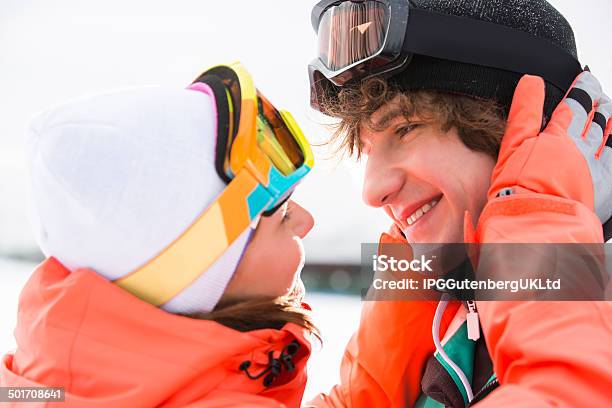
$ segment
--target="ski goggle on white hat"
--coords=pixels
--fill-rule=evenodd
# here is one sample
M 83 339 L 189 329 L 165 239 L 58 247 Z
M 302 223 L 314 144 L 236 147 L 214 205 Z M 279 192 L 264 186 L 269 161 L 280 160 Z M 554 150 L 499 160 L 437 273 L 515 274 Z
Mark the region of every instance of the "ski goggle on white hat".
M 312 25 L 318 37 L 318 56 L 309 66 L 312 108 L 320 109 L 321 96 L 328 87 L 342 87 L 348 82 L 375 75 L 392 75 L 400 71 L 410 63 L 412 55 L 417 54 L 447 60 L 539 76 L 561 89 L 568 89 L 576 76 L 582 71 L 579 63 L 571 54 L 542 38 L 507 26 L 411 7 L 409 0 L 322 0 L 314 6 L 311 15 Z

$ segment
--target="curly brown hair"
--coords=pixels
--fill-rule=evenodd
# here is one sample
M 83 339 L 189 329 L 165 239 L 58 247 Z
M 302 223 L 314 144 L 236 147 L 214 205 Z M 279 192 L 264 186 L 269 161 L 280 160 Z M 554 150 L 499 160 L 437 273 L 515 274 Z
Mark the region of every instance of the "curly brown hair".
M 444 133 L 455 128 L 463 143 L 472 150 L 485 153 L 496 160 L 506 125 L 507 116 L 503 108 L 493 100 L 482 100 L 467 96 L 429 90 L 403 91 L 389 81 L 378 77 L 372 77 L 354 85 L 336 89 L 328 89 L 322 99 L 321 111 L 340 120 L 333 126 L 334 131 L 330 142 L 337 144 L 338 151 L 345 151 L 351 156 L 355 155 L 360 159 L 362 148 L 359 133 L 362 125 L 374 131 L 384 130 L 389 124 L 388 122 L 372 123 L 371 116 L 379 108 L 397 98 L 402 115 L 406 118 L 417 116 L 421 120 L 436 124 Z

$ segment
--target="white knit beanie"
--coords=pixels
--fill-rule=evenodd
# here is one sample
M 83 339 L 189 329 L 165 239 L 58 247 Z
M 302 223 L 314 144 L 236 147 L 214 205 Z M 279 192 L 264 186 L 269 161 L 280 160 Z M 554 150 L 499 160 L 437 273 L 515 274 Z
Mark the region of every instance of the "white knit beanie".
M 216 173 L 214 165 L 217 126 L 216 105 L 212 94 L 193 90 L 158 88 L 142 88 L 95 96 L 57 108 L 40 116 L 32 125 L 28 142 L 31 187 L 30 208 L 36 239 L 45 255 L 55 257 L 71 271 L 81 268 L 89 268 L 112 281 L 126 276 L 156 256 L 184 232 L 221 193 L 226 186 Z M 249 239 L 250 229 L 242 234 L 224 254 L 193 283 L 160 308 L 170 312 L 185 314 L 211 311 L 218 302 L 233 274 Z

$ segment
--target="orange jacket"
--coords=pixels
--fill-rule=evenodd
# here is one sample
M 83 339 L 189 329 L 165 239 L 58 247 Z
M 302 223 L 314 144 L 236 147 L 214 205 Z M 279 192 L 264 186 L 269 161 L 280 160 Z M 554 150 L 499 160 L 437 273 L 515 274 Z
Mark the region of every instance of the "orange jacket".
M 0 386 L 44 386 L 65 387 L 66 403 L 51 403 L 49 406 L 86 408 L 91 407 L 253 407 L 299 407 L 306 382 L 305 366 L 311 349 L 305 331 L 296 325 L 288 324 L 281 330 L 267 329 L 242 333 L 211 321 L 193 319 L 167 313 L 136 298 L 89 270 L 81 270 L 71 273 L 52 257 L 43 263 L 35 272 L 21 294 L 16 332 L 17 348 L 15 353 L 4 356 L 0 369 Z M 296 366 L 293 372 L 283 371 L 268 389 L 263 384 L 263 378 L 252 380 L 238 367 L 245 361 L 251 361 L 250 373 L 257 374 L 267 367 L 269 351 L 277 358 L 283 348 L 295 340 L 300 346 L 294 360 Z
M 480 321 L 495 373 L 501 385 L 475 407 L 550 407 L 612 406 L 612 303 L 608 302 L 477 302 Z M 397 301 L 373 301 L 364 303 L 359 328 L 350 340 L 342 360 L 340 371 L 341 381 L 327 394 L 320 394 L 304 407 L 400 407 L 413 406 L 421 393 L 421 379 L 427 358 L 435 351 L 431 333 L 431 326 L 437 302 Z M 516 234 L 499 232 L 505 223 L 512 224 L 505 231 L 535 231 L 538 235 L 539 226 L 558 225 L 557 242 L 597 242 L 598 227 L 593 215 L 578 205 L 572 205 L 575 210 L 574 215 L 550 213 L 547 221 L 541 212 L 534 214 L 529 210 L 521 217 L 494 211 L 482 219 L 478 231 L 480 238 L 498 242 L 518 240 Z M 441 339 L 460 305 L 456 302 L 449 304 L 440 328 Z M 583 228 L 588 224 L 576 218 L 581 216 L 590 223 L 591 228 Z M 517 197 L 516 200 L 527 200 L 534 197 Z
M 413 406 L 421 392 L 421 377 L 427 360 L 435 351 L 431 327 L 438 301 L 365 301 L 363 305 L 359 327 L 348 343 L 340 367 L 340 384 L 334 386 L 328 394 L 320 394 L 303 407 L 400 407 Z M 444 313 L 440 328 L 441 339 L 459 308 L 460 302 L 451 302 Z M 390 234 L 382 234 L 381 243 L 405 242 L 396 226 L 393 226 Z

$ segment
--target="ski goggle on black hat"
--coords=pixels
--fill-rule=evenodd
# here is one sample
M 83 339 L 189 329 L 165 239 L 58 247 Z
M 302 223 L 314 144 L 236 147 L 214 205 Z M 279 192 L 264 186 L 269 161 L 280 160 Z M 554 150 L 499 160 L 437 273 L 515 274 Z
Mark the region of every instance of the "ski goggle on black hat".
M 571 54 L 546 39 L 507 26 L 410 7 L 410 0 L 323 0 L 314 6 L 311 15 L 312 25 L 318 36 L 318 57 L 309 66 L 312 107 L 321 111 L 321 97 L 327 88 L 339 88 L 352 81 L 375 75 L 391 76 L 406 67 L 414 54 L 526 74 L 537 75 L 564 91 L 568 89 L 577 75 L 582 71 L 580 64 Z

